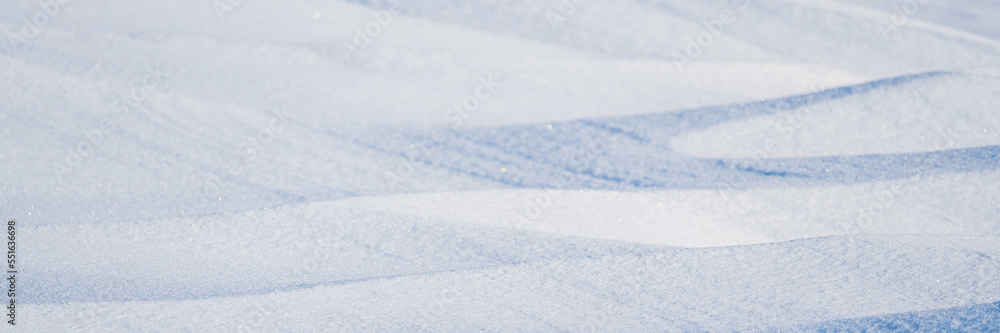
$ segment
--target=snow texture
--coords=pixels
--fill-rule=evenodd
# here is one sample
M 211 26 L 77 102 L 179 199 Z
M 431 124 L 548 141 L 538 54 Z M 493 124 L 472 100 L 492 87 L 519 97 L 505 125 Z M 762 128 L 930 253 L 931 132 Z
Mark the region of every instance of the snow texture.
M 0 218 L 17 220 L 17 324 L 2 331 L 220 332 L 237 331 L 1000 331 L 1000 5 L 992 1 L 728 0 L 225 1 L 52 1 L 4 1 L 0 18 Z

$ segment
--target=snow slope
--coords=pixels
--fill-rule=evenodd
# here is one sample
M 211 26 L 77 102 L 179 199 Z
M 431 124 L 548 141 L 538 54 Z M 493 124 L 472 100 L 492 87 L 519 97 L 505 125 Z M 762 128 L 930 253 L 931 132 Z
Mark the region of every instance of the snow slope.
M 1000 294 L 1000 100 L 996 5 L 988 2 L 929 3 L 888 35 L 879 30 L 892 23 L 892 7 L 854 1 L 586 1 L 569 12 L 556 1 L 405 1 L 385 20 L 386 1 L 318 1 L 246 2 L 219 14 L 208 1 L 76 1 L 65 4 L 24 43 L 0 43 L 0 215 L 18 221 L 18 331 L 499 331 L 786 331 L 948 329 L 986 332 L 996 327 Z M 30 0 L 0 4 L 0 34 L 15 37 L 42 7 Z M 699 55 L 689 56 L 687 44 L 728 11 L 735 18 Z M 386 20 L 369 44 L 346 58 L 343 47 L 356 41 L 356 30 Z
M 306 289 L 236 297 L 97 304 L 94 318 L 74 319 L 73 313 L 84 313 L 93 303 L 70 302 L 58 305 L 45 304 L 26 314 L 28 320 L 62 316 L 84 329 L 114 326 L 132 330 L 226 330 L 243 325 L 252 330 L 502 330 L 514 327 L 526 330 L 758 330 L 780 325 L 969 305 L 991 301 L 1000 295 L 996 263 L 983 257 L 998 255 L 997 237 L 858 236 L 843 238 L 810 239 L 765 245 L 701 249 L 644 249 L 627 253 L 531 261 L 526 263 L 337 282 Z M 38 321 L 41 330 L 63 327 Z

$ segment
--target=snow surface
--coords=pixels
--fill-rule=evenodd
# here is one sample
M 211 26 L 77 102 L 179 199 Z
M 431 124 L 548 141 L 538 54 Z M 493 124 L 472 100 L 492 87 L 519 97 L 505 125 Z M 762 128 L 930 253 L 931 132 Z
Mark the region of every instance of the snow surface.
M 559 0 L 405 1 L 369 45 L 347 60 L 341 50 L 387 1 L 246 1 L 219 17 L 211 1 L 75 1 L 66 3 L 24 44 L 9 42 L 40 9 L 37 1 L 0 3 L 0 217 L 18 221 L 18 331 L 661 331 L 1000 330 L 1000 5 L 990 1 L 925 2 L 890 34 L 883 33 L 899 1 L 763 1 L 587 0 L 561 22 L 551 25 L 545 13 L 561 11 Z M 736 17 L 703 53 L 679 68 L 674 56 L 727 9 Z M 460 112 L 452 109 L 471 98 L 477 106 Z M 145 96 L 132 96 L 146 83 Z

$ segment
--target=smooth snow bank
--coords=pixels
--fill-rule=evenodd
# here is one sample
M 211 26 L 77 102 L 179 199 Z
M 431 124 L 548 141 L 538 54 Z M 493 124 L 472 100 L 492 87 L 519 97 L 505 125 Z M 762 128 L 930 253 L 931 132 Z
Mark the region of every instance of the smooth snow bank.
M 869 94 L 860 94 L 840 99 L 815 102 L 770 115 L 723 123 L 679 136 L 671 142 L 672 148 L 681 153 L 701 158 L 775 158 L 854 155 L 919 152 L 996 145 L 1000 144 L 1000 79 L 994 68 L 955 74 L 930 80 L 921 80 L 897 86 L 881 88 Z
M 991 1 L 975 0 L 953 0 L 949 1 L 926 1 L 922 3 L 914 10 L 911 3 L 908 11 L 914 11 L 909 14 L 907 25 L 899 28 L 908 30 L 914 26 L 918 29 L 943 30 L 962 30 L 970 34 L 975 34 L 997 40 L 1000 36 L 1000 28 L 994 22 L 996 17 L 1000 16 L 1000 5 Z M 795 1 L 804 4 L 826 2 L 832 4 L 826 7 L 852 8 L 844 3 L 851 3 L 868 8 L 872 15 L 884 20 L 890 20 L 892 15 L 899 13 L 904 13 L 901 3 L 890 0 L 841 0 L 837 1 Z M 915 23 L 911 27 L 910 23 Z
M 371 46 L 350 62 L 339 52 L 356 26 L 365 24 L 372 8 L 351 3 L 327 2 L 247 3 L 221 23 L 204 2 L 78 2 L 67 5 L 24 51 L 0 53 L 0 88 L 9 94 L 2 105 L 0 133 L 8 144 L 0 153 L 4 159 L 18 161 L 1 170 L 6 203 L 19 217 L 30 214 L 45 224 L 146 219 L 252 209 L 283 204 L 392 193 L 383 180 L 385 171 L 393 169 L 397 151 L 371 151 L 372 142 L 359 142 L 358 137 L 384 143 L 399 133 L 398 127 L 426 134 L 428 128 L 450 128 L 456 122 L 443 119 L 448 111 L 473 93 L 483 77 L 493 76 L 502 86 L 457 127 L 461 129 L 490 125 L 537 123 L 682 110 L 720 103 L 731 103 L 803 93 L 822 87 L 857 83 L 873 78 L 818 63 L 763 61 L 742 57 L 725 60 L 704 59 L 680 73 L 672 61 L 634 57 L 614 57 L 571 46 L 399 14 Z M 295 119 L 273 142 L 257 152 L 246 173 L 227 182 L 208 208 L 197 210 L 185 208 L 231 160 L 246 158 L 244 141 L 268 126 L 272 110 L 287 110 Z M 399 191 L 484 189 L 499 186 L 496 181 L 466 176 L 444 169 L 424 170 Z M 140 84 L 151 66 L 166 73 L 164 80 L 125 117 L 113 105 Z M 115 125 L 94 148 L 94 153 L 65 173 L 56 168 L 106 119 Z M 14 3 L 0 13 L 0 31 L 19 29 L 21 16 L 34 14 L 36 3 Z M 675 17 L 669 19 L 695 29 L 699 25 Z M 275 24 L 254 24 L 262 16 Z M 311 14 L 321 10 L 323 19 L 312 19 Z M 551 33 L 545 25 L 537 31 Z
M 471 331 L 499 331 L 513 327 L 526 330 L 676 331 L 762 330 L 767 327 L 978 304 L 1000 299 L 1000 266 L 994 258 L 1000 255 L 997 237 L 899 236 L 849 236 L 798 240 L 790 242 L 719 248 L 642 250 L 629 253 L 549 260 L 424 274 L 409 274 L 335 283 L 267 294 L 191 300 L 95 303 L 33 304 L 24 308 L 24 323 L 33 331 L 59 331 L 67 328 L 133 330 L 227 331 L 244 329 L 273 331 L 358 330 L 402 331 L 425 330 Z
M 68 6 L 25 52 L 10 52 L 9 57 L 27 62 L 24 71 L 19 63 L 9 67 L 10 75 L 38 76 L 35 71 L 51 69 L 63 76 L 59 81 L 79 79 L 84 83 L 95 78 L 129 82 L 144 65 L 168 66 L 173 75 L 157 94 L 176 93 L 169 98 L 174 104 L 190 99 L 207 102 L 186 112 L 233 106 L 252 109 L 277 100 L 297 109 L 307 109 L 319 124 L 346 128 L 371 123 L 427 127 L 447 124 L 441 114 L 472 93 L 481 77 L 492 75 L 502 88 L 481 105 L 462 125 L 490 125 L 517 124 L 686 109 L 712 103 L 731 103 L 805 92 L 823 87 L 857 83 L 874 78 L 809 61 L 761 61 L 761 57 L 718 60 L 707 56 L 681 72 L 672 60 L 631 56 L 611 57 L 574 46 L 504 34 L 397 14 L 370 45 L 348 59 L 343 53 L 343 44 L 353 42 L 355 28 L 370 22 L 372 7 L 342 2 L 299 1 L 275 3 L 246 4 L 222 23 L 212 14 L 211 7 L 199 1 L 180 1 L 167 4 L 148 2 L 141 6 L 101 1 Z M 80 65 L 67 68 L 49 59 L 52 54 L 72 54 Z M 665 18 L 672 24 L 682 24 L 688 29 L 700 29 L 699 25 L 677 17 L 660 14 L 647 19 Z M 18 29 L 19 17 L 11 10 L 8 23 L 0 21 L 0 31 Z M 224 82 L 219 76 L 243 82 L 237 85 L 207 84 Z M 113 86 L 101 89 L 100 94 L 121 95 Z M 535 29 L 536 34 L 553 35 L 546 25 Z M 740 41 L 718 42 L 716 48 L 723 49 Z M 746 45 L 727 52 L 746 55 Z M 102 52 L 89 52 L 89 45 L 102 45 Z M 256 24 L 260 17 L 268 17 L 268 25 Z M 324 13 L 319 20 L 310 17 L 315 11 Z M 666 91 L 685 91 L 665 98 Z M 129 7 L 130 11 L 122 12 L 116 7 Z M 39 111 L 43 116 L 56 111 Z M 205 6 L 205 11 L 189 10 Z
M 643 245 L 482 226 L 398 214 L 333 203 L 312 203 L 281 208 L 183 219 L 114 223 L 40 226 L 22 229 L 23 238 L 34 240 L 23 245 L 23 253 L 32 253 L 32 260 L 24 263 L 22 270 L 28 278 L 22 295 L 33 303 L 60 303 L 72 301 L 130 301 L 177 300 L 249 294 L 373 278 L 519 263 L 533 260 L 584 257 L 633 251 Z
M 566 235 L 665 245 L 695 247 L 753 244 L 832 235 L 867 233 L 886 234 L 948 234 L 959 235 L 1000 234 L 1000 222 L 995 219 L 1000 202 L 1000 171 L 936 175 L 916 174 L 903 179 L 850 185 L 793 187 L 789 188 L 656 190 L 633 192 L 578 190 L 499 190 L 478 192 L 428 193 L 348 199 L 334 204 L 349 207 L 380 210 L 397 214 Z
M 383 1 L 247 1 L 219 20 L 210 1 L 77 1 L 68 2 L 26 47 L 16 51 L 0 45 L 0 214 L 18 219 L 23 276 L 19 325 L 25 331 L 299 331 L 644 330 L 713 331 L 823 327 L 829 323 L 959 307 L 977 308 L 1000 299 L 1000 189 L 1000 143 L 997 139 L 997 43 L 914 22 L 887 39 L 879 33 L 880 17 L 828 2 L 821 6 L 780 1 L 683 1 L 586 1 L 558 27 L 545 20 L 558 4 L 532 0 L 486 1 L 410 0 L 365 50 L 347 60 L 341 52 Z M 680 71 L 673 55 L 725 9 L 735 10 L 737 21 Z M 0 4 L 0 36 L 15 31 L 39 9 L 37 1 Z M 122 118 L 116 103 L 160 69 L 167 76 Z M 767 156 L 749 155 L 786 124 L 795 131 Z M 479 103 L 457 124 L 453 107 L 472 96 Z M 248 144 L 279 121 L 283 126 L 267 144 Z M 800 126 L 780 123 L 806 106 L 813 110 Z M 92 147 L 67 170 L 55 168 L 88 143 Z M 485 79 L 500 83 L 488 98 L 474 95 Z M 93 133 L 107 119 L 114 123 L 98 140 Z M 975 328 L 989 321 L 970 319 L 958 328 Z M 230 173 L 234 161 L 244 172 Z
M 28 293 L 35 302 L 154 300 L 169 300 L 234 295 L 371 278 L 518 263 L 535 260 L 595 256 L 671 246 L 704 247 L 776 242 L 811 237 L 865 233 L 887 234 L 1000 235 L 1000 224 L 993 218 L 1000 203 L 997 171 L 986 173 L 928 175 L 866 184 L 780 189 L 726 190 L 669 190 L 634 192 L 546 190 L 499 190 L 475 192 L 432 193 L 356 198 L 186 219 L 72 225 L 54 224 L 23 229 L 24 238 L 35 239 L 23 249 L 35 255 L 23 268 L 33 276 Z M 78 243 L 74 239 L 101 240 Z
M 125 221 L 257 209 L 269 206 L 399 192 L 475 190 L 502 187 L 540 187 L 575 158 L 559 152 L 589 152 L 594 138 L 578 138 L 591 122 L 613 135 L 615 122 L 601 117 L 633 117 L 631 126 L 647 125 L 647 140 L 592 158 L 593 168 L 571 170 L 586 181 L 579 188 L 617 189 L 620 185 L 705 187 L 719 184 L 705 166 L 677 167 L 665 142 L 678 132 L 698 129 L 658 114 L 768 100 L 895 75 L 988 62 L 1000 53 L 988 46 L 919 31 L 912 43 L 887 42 L 864 27 L 877 27 L 876 21 L 823 10 L 757 2 L 703 56 L 679 73 L 670 55 L 684 46 L 684 38 L 701 31 L 700 20 L 717 16 L 730 2 L 683 3 L 595 2 L 569 19 L 565 28 L 553 31 L 542 15 L 549 7 L 532 1 L 516 1 L 502 6 L 478 3 L 457 5 L 438 1 L 410 3 L 362 54 L 348 62 L 339 51 L 357 26 L 365 24 L 373 7 L 340 2 L 247 3 L 221 22 L 203 2 L 80 2 L 68 4 L 24 51 L 0 53 L 0 87 L 11 95 L 4 103 L 0 133 L 9 144 L 0 153 L 5 160 L 17 161 L 1 170 L 5 204 L 17 216 L 31 216 L 43 223 Z M 435 159 L 396 187 L 387 186 L 384 173 L 400 169 L 398 160 L 429 135 L 431 128 L 451 128 L 456 122 L 443 120 L 449 109 L 470 96 L 489 72 L 503 85 L 457 126 L 460 139 L 445 145 L 450 164 Z M 216 195 L 202 195 L 203 189 L 233 160 L 247 157 L 241 143 L 264 128 L 275 110 L 286 109 L 296 119 L 246 167 L 247 173 L 230 179 Z M 142 81 L 149 66 L 167 71 L 167 78 L 125 119 L 118 120 L 112 104 Z M 60 177 L 56 167 L 105 119 L 115 119 L 115 127 L 89 157 Z M 32 3 L 13 3 L 0 13 L 0 30 L 13 30 L 38 7 Z M 496 143 L 524 141 L 526 133 L 540 140 L 481 156 L 468 151 L 496 150 Z M 532 131 L 554 124 L 562 137 L 546 137 Z M 213 201 L 205 208 L 191 210 L 189 202 L 207 198 Z M 954 51 L 946 57 L 932 56 L 938 48 Z M 501 168 L 520 170 L 500 177 Z M 275 24 L 255 24 L 263 16 Z M 859 28 L 844 33 L 833 27 Z M 477 139 L 468 147 L 458 140 Z M 658 54 L 643 48 L 655 44 Z M 870 62 L 848 61 L 862 56 Z
M 974 332 L 989 332 L 1000 326 L 1000 302 L 995 302 L 966 306 L 945 309 L 921 311 L 829 321 L 821 323 L 791 327 L 778 328 L 774 331 L 785 332 L 822 331 L 863 331 L 867 330 L 944 331 L 953 331 L 958 330 Z

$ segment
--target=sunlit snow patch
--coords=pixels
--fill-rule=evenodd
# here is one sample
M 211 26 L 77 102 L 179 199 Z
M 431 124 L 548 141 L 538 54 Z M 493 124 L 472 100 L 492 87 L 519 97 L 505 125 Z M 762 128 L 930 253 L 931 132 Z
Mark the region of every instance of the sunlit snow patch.
M 825 100 L 775 114 L 722 123 L 703 130 L 683 134 L 672 140 L 672 149 L 687 155 L 706 158 L 772 158 L 828 156 L 924 152 L 1000 144 L 1000 87 L 1000 78 L 987 72 L 975 72 L 931 77 L 896 86 L 883 86 L 868 94 L 859 94 L 833 100 Z

